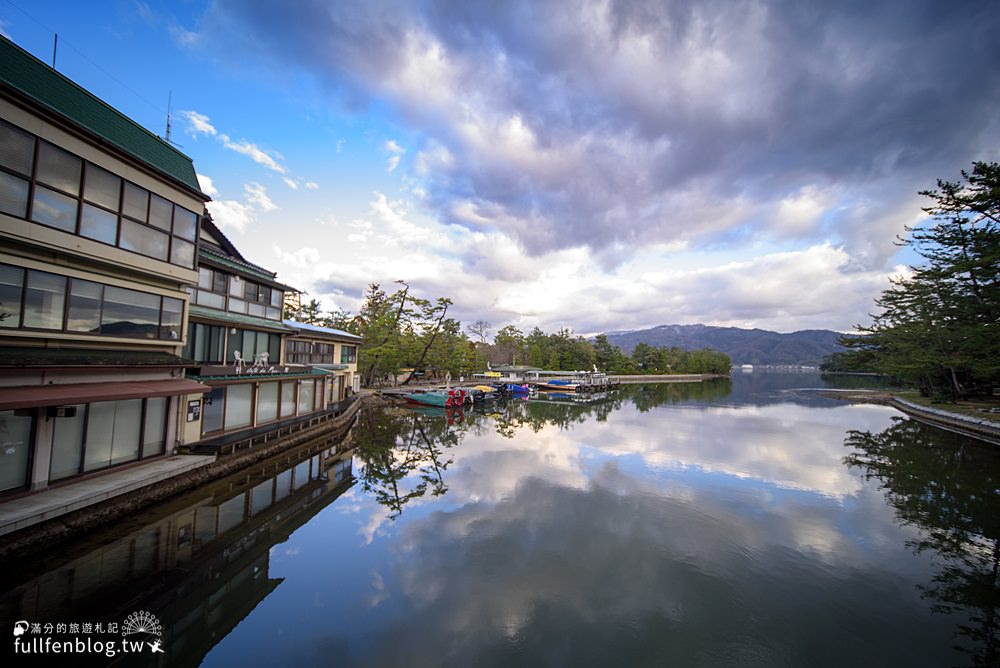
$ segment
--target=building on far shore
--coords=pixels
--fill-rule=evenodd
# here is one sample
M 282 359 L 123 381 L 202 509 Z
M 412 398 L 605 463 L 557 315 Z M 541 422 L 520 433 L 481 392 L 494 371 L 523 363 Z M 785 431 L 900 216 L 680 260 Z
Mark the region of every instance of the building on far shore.
M 361 337 L 342 330 L 288 320 L 283 323 L 295 331 L 285 342 L 285 363 L 289 365 L 300 364 L 309 365 L 329 373 L 332 377 L 328 385 L 327 403 L 333 404 L 341 401 L 347 397 L 349 393 L 357 393 L 360 388 L 360 378 L 357 374 L 357 351 L 362 342 Z
M 197 284 L 196 257 L 197 235 L 207 196 L 201 191 L 191 159 L 8 40 L 0 39 L 0 495 L 9 495 L 81 479 L 111 468 L 142 463 L 174 453 L 181 396 L 198 396 L 209 388 L 183 376 L 190 363 L 180 357 L 186 325 L 186 287 Z

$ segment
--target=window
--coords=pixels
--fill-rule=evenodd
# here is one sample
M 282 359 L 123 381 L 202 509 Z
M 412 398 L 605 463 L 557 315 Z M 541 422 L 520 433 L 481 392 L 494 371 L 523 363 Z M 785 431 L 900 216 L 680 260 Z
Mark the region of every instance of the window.
M 35 140 L 34 136 L 4 121 L 0 121 L 0 167 L 30 177 L 34 160 L 34 150 Z
M 256 424 L 261 424 L 276 419 L 278 414 L 279 382 L 263 382 L 258 385 Z
M 98 283 L 4 264 L 0 264 L 0 327 L 9 328 L 25 327 L 131 338 L 179 340 L 183 304 L 182 300 Z
M 356 346 L 342 345 L 341 348 L 341 364 L 349 364 L 356 363 L 357 350 Z
M 56 480 L 164 453 L 166 437 L 166 411 L 169 400 L 165 397 L 77 404 L 75 416 L 54 418 L 53 431 L 53 445 L 49 476 L 50 480 Z
M 294 381 L 281 383 L 281 394 L 280 413 L 282 417 L 286 417 L 295 415 L 296 397 L 296 387 L 297 383 Z
M 188 331 L 188 340 L 183 354 L 187 358 L 200 363 L 224 363 L 225 359 L 223 351 L 225 328 L 198 323 L 190 323 Z
M 0 264 L 0 328 L 16 328 L 20 326 L 21 314 L 21 299 L 22 295 L 24 270 L 20 268 L 8 265 Z
M 157 337 L 161 305 L 159 296 L 118 287 L 106 286 L 104 292 L 104 302 L 102 312 L 101 333 L 120 337 L 153 339 Z
M 225 415 L 225 429 L 232 429 L 250 425 L 251 421 L 253 383 L 231 385 L 226 388 Z
M 30 460 L 31 437 L 34 430 L 34 420 L 32 416 L 17 415 L 13 410 L 0 411 L 0 432 L 3 436 L 4 448 L 3 466 L 0 466 L 0 492 L 16 489 L 26 486 L 28 477 L 28 468 Z
M 195 242 L 199 226 L 197 214 L 122 178 L 61 148 L 47 142 L 5 121 L 0 121 L 0 212 L 145 255 L 186 268 L 193 268 L 195 263 Z M 29 192 L 33 173 L 35 184 L 29 210 Z
M 62 329 L 66 289 L 66 278 L 55 274 L 32 270 L 28 270 L 25 291 L 24 327 L 44 329 Z
M 98 334 L 101 330 L 101 318 L 104 286 L 100 284 L 89 281 L 74 279 L 71 285 L 69 300 L 69 306 L 66 330 L 71 331 Z
M 224 405 L 225 401 L 225 388 L 221 387 L 216 387 L 204 396 L 202 414 L 202 433 L 204 434 L 221 430 Z
M 303 414 L 313 412 L 314 408 L 315 384 L 315 380 L 304 380 L 299 382 L 298 413 Z

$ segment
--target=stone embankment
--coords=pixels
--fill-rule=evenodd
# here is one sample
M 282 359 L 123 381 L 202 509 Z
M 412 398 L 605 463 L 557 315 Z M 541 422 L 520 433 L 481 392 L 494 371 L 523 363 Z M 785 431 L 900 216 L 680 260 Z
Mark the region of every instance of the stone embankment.
M 850 390 L 823 392 L 825 396 L 849 401 L 871 403 L 891 406 L 915 419 L 937 427 L 968 436 L 996 445 L 1000 445 L 1000 422 L 986 418 L 978 418 L 940 408 L 925 406 L 903 399 L 888 392 L 879 391 Z
M 663 374 L 661 375 L 609 375 L 610 380 L 625 384 L 650 383 L 673 383 L 700 382 L 704 380 L 715 378 L 728 377 L 710 374 Z
M 0 559 L 33 552 L 124 517 L 141 509 L 237 472 L 290 449 L 322 437 L 325 442 L 337 443 L 344 438 L 354 424 L 357 415 L 362 409 L 382 402 L 380 398 L 370 395 L 361 395 L 339 416 L 265 445 L 235 452 L 231 455 L 218 457 L 215 462 L 186 473 L 133 491 L 26 528 L 0 539 Z
M 941 428 L 982 440 L 995 445 L 1000 445 L 1000 422 L 984 418 L 978 418 L 937 408 L 920 405 L 897 397 L 892 397 L 888 403 L 899 410 L 916 419 Z

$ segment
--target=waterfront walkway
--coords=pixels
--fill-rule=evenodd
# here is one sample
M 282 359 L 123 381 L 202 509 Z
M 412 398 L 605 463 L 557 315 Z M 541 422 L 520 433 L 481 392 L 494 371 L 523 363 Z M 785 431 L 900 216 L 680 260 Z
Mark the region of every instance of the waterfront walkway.
M 52 488 L 0 503 L 0 536 L 37 524 L 49 519 L 75 511 L 208 465 L 215 461 L 216 456 L 176 455 L 124 469 L 110 472 L 66 485 Z
M 887 403 L 913 418 L 947 430 L 976 438 L 1000 446 L 1000 422 L 986 418 L 978 418 L 938 408 L 917 404 L 894 395 Z

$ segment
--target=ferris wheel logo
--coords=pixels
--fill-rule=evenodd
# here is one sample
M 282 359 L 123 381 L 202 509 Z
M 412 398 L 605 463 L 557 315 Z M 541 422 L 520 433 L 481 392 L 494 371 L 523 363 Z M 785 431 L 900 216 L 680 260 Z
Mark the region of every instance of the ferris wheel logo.
M 144 633 L 150 635 L 154 635 L 158 637 L 162 635 L 162 628 L 158 618 L 146 611 L 138 611 L 130 614 L 125 620 L 122 626 L 122 635 L 126 636 L 138 633 Z

